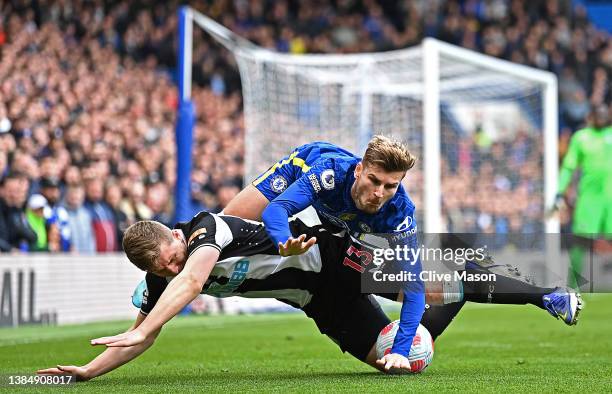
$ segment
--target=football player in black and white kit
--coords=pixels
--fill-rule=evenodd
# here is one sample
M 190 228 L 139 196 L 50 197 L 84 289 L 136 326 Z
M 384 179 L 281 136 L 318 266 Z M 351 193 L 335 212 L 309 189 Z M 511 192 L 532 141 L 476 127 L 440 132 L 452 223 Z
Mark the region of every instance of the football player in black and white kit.
M 125 334 L 93 340 L 91 344 L 108 346 L 107 350 L 84 366 L 60 366 L 39 371 L 46 374 L 71 373 L 83 381 L 104 374 L 133 359 L 152 345 L 162 326 L 200 293 L 223 297 L 230 296 L 275 298 L 303 310 L 317 325 L 320 331 L 334 340 L 342 350 L 378 369 L 385 371 L 385 365 L 376 364 L 375 344 L 378 334 L 390 321 L 371 294 L 364 294 L 361 289 L 361 267 L 367 267 L 372 260 L 372 251 L 342 230 L 318 225 L 305 225 L 300 219 L 292 220 L 290 226 L 293 234 L 305 234 L 307 238 L 316 237 L 318 242 L 303 255 L 281 257 L 276 246 L 268 237 L 262 224 L 240 218 L 201 212 L 188 222 L 178 223 L 172 231 L 157 222 L 145 221 L 136 223 L 127 230 L 124 239 L 124 248 L 131 262 L 146 271 L 147 288 L 140 312 L 133 326 Z M 489 284 L 462 284 L 464 297 L 453 304 L 433 306 L 426 310 L 421 322 L 435 338 L 447 327 L 466 301 L 503 303 L 531 303 L 543 308 L 541 297 L 551 289 L 542 289 L 512 278 L 498 276 L 496 284 L 500 294 L 491 292 Z M 518 290 L 531 294 L 514 302 L 508 294 Z M 398 291 L 379 294 L 393 300 L 398 299 Z M 474 272 L 489 272 L 487 267 L 465 268 Z M 437 294 L 427 294 L 430 305 Z

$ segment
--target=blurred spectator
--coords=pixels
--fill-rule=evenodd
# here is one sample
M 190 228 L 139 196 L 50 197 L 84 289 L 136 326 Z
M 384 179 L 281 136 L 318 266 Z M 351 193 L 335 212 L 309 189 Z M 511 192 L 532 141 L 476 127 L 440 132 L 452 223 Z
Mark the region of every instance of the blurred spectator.
M 67 185 L 64 206 L 68 215 L 68 224 L 71 235 L 71 250 L 83 254 L 92 254 L 96 252 L 96 241 L 93 229 L 93 224 L 91 214 L 83 205 L 85 195 L 83 187 L 80 183 Z
M 127 219 L 130 224 L 141 220 L 150 220 L 154 214 L 149 207 L 144 202 L 146 190 L 144 184 L 138 181 L 139 182 L 132 183 L 127 191 L 127 197 L 122 200 L 119 206 L 120 210 L 127 216 Z
M 45 215 L 44 211 L 49 208 L 45 197 L 40 194 L 34 194 L 29 197 L 25 214 L 29 225 L 36 234 L 36 242 L 30 243 L 29 248 L 30 251 L 50 251 L 54 252 L 59 250 L 60 245 L 59 234 L 56 224 L 48 219 Z
M 152 213 L 151 219 L 162 223 L 168 227 L 173 228 L 172 218 L 170 213 L 169 200 L 169 191 L 167 186 L 163 182 L 158 182 L 149 185 L 147 189 L 146 205 L 151 209 Z
M 98 178 L 91 178 L 85 181 L 85 208 L 88 209 L 92 219 L 92 225 L 96 241 L 96 252 L 108 252 L 117 251 L 119 247 L 117 233 L 117 225 L 115 221 L 115 216 L 113 210 L 104 200 L 104 185 L 102 180 Z
M 222 185 L 219 189 L 218 194 L 218 206 L 216 210 L 218 213 L 227 206 L 227 205 L 240 191 L 239 187 L 231 183 L 227 183 Z
M 59 231 L 60 239 L 60 244 L 59 251 L 71 251 L 71 232 L 68 220 L 68 214 L 65 208 L 59 204 L 61 196 L 60 185 L 59 179 L 52 177 L 45 177 L 40 180 L 39 184 L 40 194 L 46 198 L 48 204 L 44 213 L 48 222 L 56 225 Z
M 10 240 L 13 229 L 9 227 L 6 216 L 7 212 L 7 207 L 4 198 L 4 185 L 0 184 L 0 252 L 5 252 L 16 251 L 17 249 L 11 244 Z
M 123 235 L 128 226 L 134 223 L 130 221 L 125 213 L 120 208 L 122 200 L 122 193 L 119 185 L 111 182 L 107 185 L 105 199 L 112 212 L 115 225 L 115 231 L 118 247 L 122 248 Z
M 37 234 L 29 224 L 25 214 L 25 204 L 29 187 L 29 180 L 24 176 L 17 173 L 9 173 L 3 182 L 2 195 L 2 209 L 4 219 L 8 232 L 3 239 L 9 242 L 12 248 L 24 251 L 28 251 L 31 245 L 36 244 L 37 240 Z

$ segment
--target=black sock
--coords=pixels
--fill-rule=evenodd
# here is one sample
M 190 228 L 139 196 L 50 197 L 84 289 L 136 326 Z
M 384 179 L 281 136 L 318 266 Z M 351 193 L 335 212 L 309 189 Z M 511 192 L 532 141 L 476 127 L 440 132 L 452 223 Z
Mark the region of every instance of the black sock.
M 464 300 L 479 303 L 508 304 L 531 304 L 544 309 L 543 296 L 554 291 L 554 288 L 545 288 L 532 285 L 519 280 L 497 274 L 495 281 L 463 281 L 464 291 Z M 491 273 L 484 267 L 474 268 L 470 267 L 465 270 L 467 274 L 476 274 Z
M 463 300 L 462 302 L 452 303 L 444 305 L 429 306 L 425 311 L 421 320 L 421 324 L 429 331 L 434 340 L 446 329 L 461 309 L 465 303 Z

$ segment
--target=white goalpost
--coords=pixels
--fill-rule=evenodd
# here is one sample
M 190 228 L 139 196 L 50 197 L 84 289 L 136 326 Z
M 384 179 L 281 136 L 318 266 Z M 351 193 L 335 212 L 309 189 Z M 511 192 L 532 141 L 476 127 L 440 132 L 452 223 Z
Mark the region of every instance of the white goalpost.
M 189 101 L 191 78 L 191 31 L 193 24 L 205 30 L 234 54 L 238 64 L 243 88 L 245 127 L 245 182 L 249 182 L 275 162 L 301 144 L 318 140 L 329 141 L 361 155 L 372 134 L 382 133 L 404 141 L 419 158 L 418 165 L 409 172 L 405 184 L 419 211 L 419 218 L 426 233 L 437 233 L 468 228 L 473 218 L 453 218 L 453 201 L 469 192 L 476 196 L 475 209 L 490 212 L 491 217 L 504 213 L 503 199 L 524 196 L 529 221 L 542 233 L 558 233 L 559 225 L 555 218 L 545 219 L 545 207 L 553 201 L 557 183 L 557 81 L 554 74 L 487 56 L 427 37 L 420 46 L 388 52 L 339 55 L 297 55 L 277 53 L 254 45 L 207 17 L 189 8 L 183 8 L 185 38 L 181 39 L 183 60 L 181 98 Z M 477 185 L 484 180 L 499 188 L 500 205 L 478 197 L 498 190 L 464 190 L 461 180 L 467 179 Z

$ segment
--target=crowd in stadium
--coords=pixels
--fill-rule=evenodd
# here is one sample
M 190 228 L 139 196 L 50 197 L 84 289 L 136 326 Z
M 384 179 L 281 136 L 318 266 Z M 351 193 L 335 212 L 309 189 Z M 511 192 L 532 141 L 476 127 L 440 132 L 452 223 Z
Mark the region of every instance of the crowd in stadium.
M 39 2 L 25 0 L 0 3 L 0 244 L 1 251 L 70 251 L 88 253 L 120 250 L 122 231 L 135 220 L 154 219 L 170 225 L 175 171 L 174 128 L 177 92 L 172 80 L 174 76 L 178 2 L 84 0 Z M 592 27 L 584 10 L 567 1 L 470 0 L 405 2 L 364 0 L 310 1 L 240 1 L 212 0 L 192 2 L 192 6 L 257 44 L 290 53 L 379 51 L 416 45 L 427 35 L 511 61 L 552 71 L 559 76 L 561 147 L 572 131 L 584 124 L 591 105 L 611 103 L 612 41 L 609 34 Z M 486 149 L 489 164 L 479 166 L 474 174 L 469 159 L 483 150 L 477 140 L 457 141 L 464 153 L 457 157 L 457 176 L 443 183 L 446 220 L 454 231 L 537 231 L 536 224 L 544 208 L 529 195 L 541 181 L 537 177 L 541 145 L 525 134 L 517 140 L 492 142 Z M 195 207 L 218 211 L 242 188 L 244 133 L 239 75 L 229 52 L 217 46 L 201 31 L 195 28 L 194 79 L 198 86 L 192 91 L 197 114 L 193 156 L 192 193 Z M 504 204 L 495 203 L 490 189 L 474 193 L 477 178 L 506 196 Z M 510 166 L 498 160 L 504 150 L 518 159 Z

